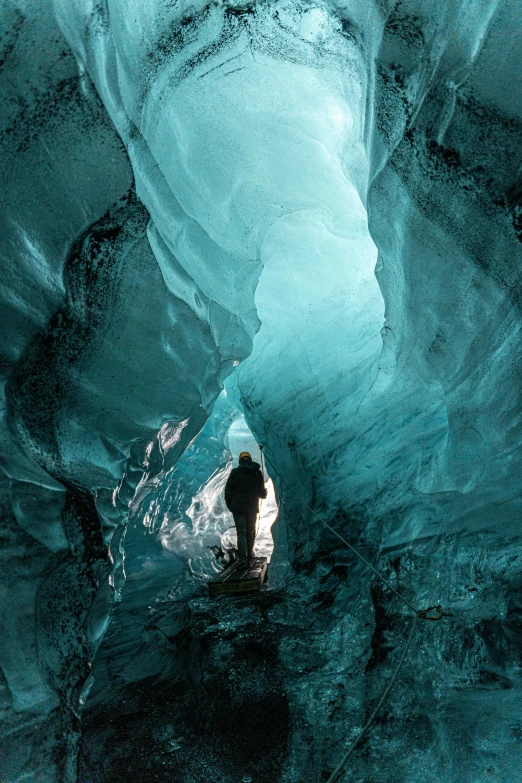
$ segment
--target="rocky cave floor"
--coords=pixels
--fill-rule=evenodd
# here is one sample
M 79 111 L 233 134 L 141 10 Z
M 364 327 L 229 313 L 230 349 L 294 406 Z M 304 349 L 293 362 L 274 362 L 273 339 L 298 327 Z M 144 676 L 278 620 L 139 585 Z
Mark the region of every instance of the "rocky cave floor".
M 299 637 L 299 630 L 279 627 L 270 622 L 268 614 L 282 605 L 281 596 L 263 592 L 255 597 L 196 599 L 189 603 L 187 625 L 181 633 L 167 640 L 172 652 L 171 669 L 162 676 L 149 678 L 117 688 L 115 699 L 85 712 L 79 781 L 83 783 L 103 783 L 107 781 L 217 781 L 242 780 L 255 770 L 255 780 L 261 783 L 277 780 L 286 755 L 289 732 L 289 708 L 283 685 L 284 671 L 278 660 L 277 649 L 283 638 Z
M 176 781 L 180 783 L 291 783 L 326 780 L 364 723 L 393 672 L 412 620 L 396 598 L 369 578 L 359 567 L 324 555 L 280 585 L 249 596 L 207 598 L 205 584 L 190 601 L 165 600 L 133 609 L 134 642 L 126 632 L 126 664 L 110 671 L 105 683 L 88 699 L 83 714 L 77 783 Z M 445 585 L 454 597 L 454 616 L 438 623 L 420 623 L 396 684 L 370 731 L 351 760 L 344 779 L 366 783 L 401 783 L 421 777 L 429 783 L 445 778 L 470 783 L 481 781 L 516 783 L 520 759 L 519 682 L 520 636 L 518 589 L 505 609 L 498 603 L 498 577 L 468 552 L 466 558 L 453 558 L 453 583 Z M 393 559 L 400 590 L 421 595 L 420 574 L 434 584 L 438 565 L 406 556 Z M 119 654 L 109 628 L 106 656 L 117 658 Z M 516 578 L 518 558 L 514 555 L 506 560 L 511 576 Z M 128 680 L 131 669 L 150 673 Z M 489 609 L 493 615 L 490 623 L 479 618 Z M 102 653 L 93 666 L 101 671 Z
M 128 684 L 116 677 L 88 703 L 84 712 L 78 783 L 177 781 L 185 783 L 221 783 L 248 780 L 263 783 L 298 779 L 303 762 L 310 755 L 310 775 L 326 779 L 334 756 L 339 757 L 339 743 L 351 733 L 336 725 L 335 716 L 345 710 L 349 686 L 346 667 L 339 665 L 340 646 L 350 645 L 352 654 L 341 656 L 353 663 L 353 643 L 363 652 L 351 675 L 367 665 L 373 623 L 355 640 L 347 635 L 346 620 L 338 622 L 347 600 L 347 566 L 319 561 L 312 576 L 303 573 L 282 589 L 264 589 L 249 596 L 207 598 L 204 593 L 181 607 L 162 604 L 141 617 L 142 653 L 148 644 L 150 656 L 161 655 L 161 672 Z M 338 610 L 330 611 L 337 598 Z

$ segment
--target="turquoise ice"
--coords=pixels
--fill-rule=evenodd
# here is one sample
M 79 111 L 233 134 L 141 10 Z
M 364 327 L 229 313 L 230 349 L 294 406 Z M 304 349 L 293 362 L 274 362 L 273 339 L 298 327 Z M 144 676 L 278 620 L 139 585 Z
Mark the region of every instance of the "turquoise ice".
M 467 783 L 516 781 L 520 767 L 520 520 L 521 20 L 521 0 L 487 0 L 211 3 L 158 0 L 9 0 L 2 9 L 1 305 L 2 639 L 0 654 L 0 733 L 8 749 L 0 758 L 0 777 L 15 783 L 126 779 L 129 753 L 138 779 L 268 783 L 326 779 L 387 682 L 408 627 L 402 608 L 311 514 L 310 507 L 346 536 L 417 607 L 439 602 L 453 610 L 455 620 L 423 628 L 409 655 L 408 666 L 347 776 L 354 780 Z M 205 589 L 235 537 L 221 491 L 241 448 L 264 445 L 271 488 L 257 547 L 271 558 L 268 586 L 257 604 L 208 603 Z M 249 758 L 228 750 L 229 735 L 209 735 L 198 745 L 199 715 L 220 716 L 229 701 L 271 716 Z M 111 717 L 126 714 L 130 747 Z

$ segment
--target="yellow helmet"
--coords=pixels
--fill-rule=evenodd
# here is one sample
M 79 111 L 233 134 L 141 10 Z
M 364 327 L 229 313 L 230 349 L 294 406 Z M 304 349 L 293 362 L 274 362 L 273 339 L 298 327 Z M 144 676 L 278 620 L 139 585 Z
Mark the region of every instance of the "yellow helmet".
M 252 458 L 250 453 L 246 451 L 239 453 L 239 460 L 240 462 L 243 460 L 251 460 Z

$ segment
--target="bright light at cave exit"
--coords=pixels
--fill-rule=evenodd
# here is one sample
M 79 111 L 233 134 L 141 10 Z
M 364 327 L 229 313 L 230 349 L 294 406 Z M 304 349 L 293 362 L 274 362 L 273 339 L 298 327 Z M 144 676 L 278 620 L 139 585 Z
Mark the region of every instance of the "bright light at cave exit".
M 230 468 L 216 473 L 197 491 L 185 513 L 192 523 L 188 526 L 176 513 L 165 512 L 158 538 L 165 549 L 187 560 L 192 573 L 199 578 L 208 578 L 220 570 L 211 548 L 216 546 L 227 549 L 237 546 L 237 538 L 232 515 L 225 506 L 224 497 L 224 489 L 230 470 Z M 265 470 L 264 477 L 267 481 L 267 498 L 261 501 L 254 554 L 270 558 L 274 547 L 271 532 L 271 527 L 277 516 L 278 511 L 273 484 Z M 229 430 L 227 445 L 232 457 L 233 466 L 237 466 L 240 451 L 249 451 L 254 461 L 260 462 L 260 450 L 242 415 L 234 421 Z
M 278 510 L 273 483 L 267 474 L 265 465 L 264 478 L 267 488 L 267 498 L 260 503 L 260 515 L 258 520 L 256 541 L 254 555 L 270 558 L 274 547 L 271 532 L 271 528 L 277 516 Z M 254 461 L 261 463 L 261 456 L 259 447 L 243 416 L 236 419 L 230 428 L 228 435 L 228 446 L 232 456 L 234 467 L 237 466 L 239 454 L 243 451 L 249 451 Z M 235 528 L 226 532 L 235 547 L 236 541 Z

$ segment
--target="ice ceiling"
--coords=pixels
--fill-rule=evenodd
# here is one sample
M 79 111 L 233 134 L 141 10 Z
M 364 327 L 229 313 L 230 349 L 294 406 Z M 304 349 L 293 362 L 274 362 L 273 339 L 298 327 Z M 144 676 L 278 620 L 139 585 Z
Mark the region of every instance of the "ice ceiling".
M 393 670 L 408 626 L 404 608 L 314 519 L 307 503 L 346 536 L 417 606 L 442 602 L 455 617 L 419 630 L 403 673 L 370 733 L 347 769 L 345 780 L 402 783 L 516 783 L 522 766 L 521 402 L 522 2 L 518 0 L 356 0 L 352 2 L 184 2 L 146 0 L 5 0 L 0 11 L 2 339 L 2 645 L 0 651 L 0 777 L 11 783 L 147 781 L 291 783 L 325 780 L 360 729 Z M 207 600 L 205 580 L 220 567 L 219 549 L 232 522 L 220 496 L 238 437 L 247 425 L 270 457 L 278 508 L 268 589 L 255 599 Z M 272 547 L 268 529 L 260 545 Z

